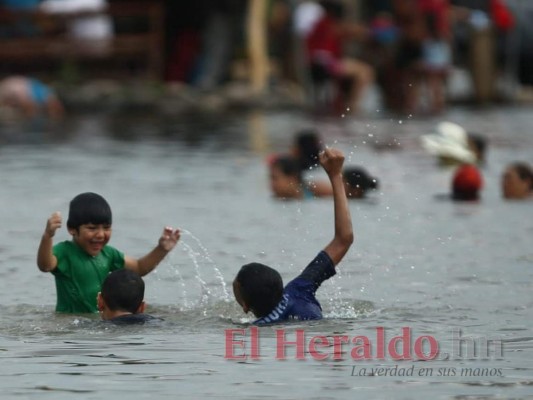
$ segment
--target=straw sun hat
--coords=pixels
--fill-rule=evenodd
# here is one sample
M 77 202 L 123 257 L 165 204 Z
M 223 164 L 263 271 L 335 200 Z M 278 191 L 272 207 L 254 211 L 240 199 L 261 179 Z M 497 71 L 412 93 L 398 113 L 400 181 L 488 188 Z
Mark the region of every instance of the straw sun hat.
M 476 163 L 476 157 L 473 151 L 469 148 L 468 139 L 468 135 L 465 129 L 459 125 L 451 122 L 442 122 L 437 125 L 434 133 L 421 136 L 421 141 L 423 148 L 431 154 L 439 157 L 457 160 L 457 161 L 465 163 Z

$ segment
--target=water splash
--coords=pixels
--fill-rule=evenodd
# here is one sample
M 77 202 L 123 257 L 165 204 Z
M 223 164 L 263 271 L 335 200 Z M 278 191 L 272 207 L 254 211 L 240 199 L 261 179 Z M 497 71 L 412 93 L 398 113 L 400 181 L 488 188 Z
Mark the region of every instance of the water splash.
M 185 281 L 182 274 L 180 273 L 178 268 L 173 268 L 174 272 L 178 279 L 179 283 L 181 287 L 182 303 L 183 303 L 182 312 L 184 308 L 185 309 L 188 309 L 192 307 L 192 304 L 189 303 L 188 299 L 186 286 Z
M 230 301 L 231 297 L 227 289 L 226 281 L 225 281 L 224 277 L 219 268 L 212 258 L 211 258 L 207 249 L 196 236 L 187 230 L 182 230 L 182 234 L 183 233 L 191 237 L 196 243 L 203 253 L 203 257 L 211 264 L 216 277 L 220 283 L 223 293 L 223 300 Z
M 358 319 L 362 318 L 367 317 L 374 314 L 378 311 L 375 307 L 373 303 L 369 301 L 361 300 L 349 301 L 345 299 L 343 300 L 337 299 L 334 304 L 331 304 L 331 309 L 323 313 L 323 318 L 348 319 Z
M 202 278 L 200 270 L 200 267 L 197 256 L 198 255 L 191 246 L 182 241 L 181 243 L 183 247 L 187 252 L 189 257 L 192 261 L 195 269 L 195 279 L 199 282 L 202 293 L 201 297 L 200 306 L 204 306 L 208 303 L 211 293 L 206 283 Z
M 184 263 L 182 259 L 179 263 L 172 259 L 176 256 L 176 252 L 172 253 L 167 261 L 170 265 L 173 276 L 161 277 L 164 280 L 179 282 L 181 292 L 180 311 L 185 311 L 194 310 L 205 317 L 212 314 L 211 309 L 216 302 L 231 303 L 232 297 L 229 293 L 223 274 L 211 257 L 207 249 L 196 236 L 189 231 L 182 229 L 182 238 L 179 246 L 184 255 L 186 260 L 191 260 Z M 193 281 L 197 282 L 198 286 L 191 285 Z

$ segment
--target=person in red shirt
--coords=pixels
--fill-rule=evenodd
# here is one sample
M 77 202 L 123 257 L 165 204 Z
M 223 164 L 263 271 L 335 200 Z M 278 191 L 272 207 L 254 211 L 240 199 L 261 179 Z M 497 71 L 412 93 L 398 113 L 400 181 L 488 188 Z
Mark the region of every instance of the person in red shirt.
M 348 97 L 347 106 L 356 112 L 362 95 L 365 90 L 374 80 L 374 72 L 371 66 L 364 62 L 356 59 L 344 56 L 343 51 L 343 46 L 347 40 L 353 39 L 360 40 L 365 40 L 368 35 L 368 29 L 361 25 L 344 21 L 344 9 L 341 3 L 331 0 L 319 2 L 326 13 L 317 21 L 306 40 L 309 64 L 321 67 L 330 77 L 350 80 L 352 85 Z

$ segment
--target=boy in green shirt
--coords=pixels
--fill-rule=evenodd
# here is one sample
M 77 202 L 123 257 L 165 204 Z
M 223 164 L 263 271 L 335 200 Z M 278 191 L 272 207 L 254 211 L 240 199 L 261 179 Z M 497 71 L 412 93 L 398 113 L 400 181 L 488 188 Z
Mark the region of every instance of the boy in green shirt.
M 53 237 L 62 224 L 60 212 L 53 213 L 48 221 L 38 249 L 37 264 L 42 272 L 52 272 L 55 278 L 57 298 L 56 311 L 66 313 L 94 313 L 98 311 L 96 299 L 104 280 L 111 271 L 126 268 L 143 276 L 151 272 L 174 247 L 180 238 L 180 231 L 165 227 L 156 247 L 142 258 L 136 259 L 127 256 L 107 244 L 111 237 L 112 213 L 109 205 L 103 197 L 95 193 L 81 193 L 70 202 L 67 228 L 72 237 L 72 241 L 66 241 L 53 245 Z

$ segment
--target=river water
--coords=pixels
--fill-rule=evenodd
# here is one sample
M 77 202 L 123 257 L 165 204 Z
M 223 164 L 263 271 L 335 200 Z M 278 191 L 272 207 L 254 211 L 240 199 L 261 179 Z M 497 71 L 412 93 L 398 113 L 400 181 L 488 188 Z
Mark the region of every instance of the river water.
M 428 399 L 523 398 L 533 395 L 533 262 L 531 202 L 506 202 L 500 197 L 499 180 L 505 164 L 517 160 L 533 161 L 533 119 L 530 108 L 515 107 L 478 110 L 455 108 L 443 117 L 487 136 L 490 141 L 482 200 L 472 205 L 438 200 L 435 195 L 448 192 L 453 169 L 443 169 L 419 147 L 419 136 L 430 131 L 440 119 L 395 119 L 375 113 L 361 118 L 316 118 L 295 112 L 258 113 L 163 120 L 144 115 L 79 115 L 56 127 L 2 125 L 0 150 L 1 208 L 0 255 L 1 265 L 0 386 L 3 398 L 98 399 L 115 396 L 133 398 L 353 399 L 378 398 Z M 267 154 L 288 148 L 295 130 L 311 126 L 319 129 L 326 143 L 344 150 L 348 164 L 363 165 L 380 180 L 380 189 L 369 200 L 350 202 L 356 241 L 333 277 L 317 292 L 326 316 L 322 321 L 271 326 L 254 331 L 231 295 L 231 281 L 242 264 L 256 260 L 277 268 L 287 283 L 332 239 L 332 199 L 285 202 L 270 198 L 265 161 Z M 148 313 L 164 318 L 162 323 L 139 327 L 111 327 L 100 322 L 97 315 L 56 315 L 54 277 L 36 270 L 36 249 L 49 214 L 58 210 L 66 217 L 70 198 L 83 191 L 95 191 L 107 198 L 114 212 L 112 244 L 130 256 L 143 256 L 156 242 L 164 225 L 180 227 L 184 233 L 178 246 L 145 281 Z M 302 334 L 303 354 L 289 343 L 284 354 L 281 339 L 294 343 Z M 398 341 L 396 349 L 406 360 L 396 360 L 387 343 Z M 56 241 L 69 239 L 64 227 L 56 236 Z M 259 346 L 251 354 L 255 338 Z M 335 346 L 345 337 L 350 342 Z

